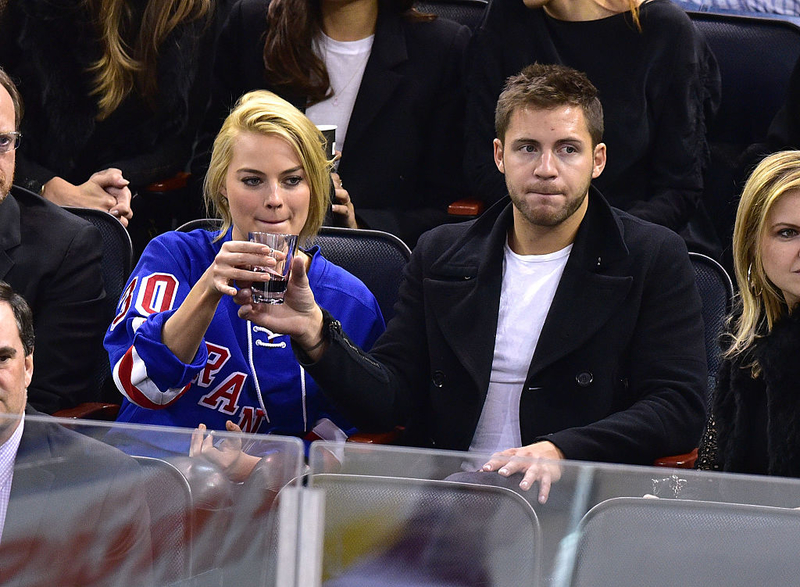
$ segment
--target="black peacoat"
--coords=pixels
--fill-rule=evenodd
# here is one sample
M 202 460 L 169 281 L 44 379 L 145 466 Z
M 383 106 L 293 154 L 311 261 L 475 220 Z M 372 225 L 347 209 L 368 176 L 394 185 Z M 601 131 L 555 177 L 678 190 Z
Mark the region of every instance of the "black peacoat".
M 533 356 L 520 403 L 520 425 L 523 445 L 549 439 L 570 459 L 646 464 L 661 456 L 688 451 L 697 445 L 704 421 L 704 400 L 707 373 L 700 299 L 684 243 L 675 233 L 610 207 L 597 190 L 591 188 L 587 213 L 580 227 Z M 469 448 L 488 389 L 499 308 L 503 247 L 512 219 L 511 205 L 506 198 L 473 222 L 439 227 L 422 237 L 408 266 L 394 317 L 370 354 L 363 353 L 340 334 L 334 321 L 329 328 L 332 343 L 322 358 L 306 368 L 324 390 L 363 429 L 382 429 L 405 423 L 415 444 L 461 450 Z

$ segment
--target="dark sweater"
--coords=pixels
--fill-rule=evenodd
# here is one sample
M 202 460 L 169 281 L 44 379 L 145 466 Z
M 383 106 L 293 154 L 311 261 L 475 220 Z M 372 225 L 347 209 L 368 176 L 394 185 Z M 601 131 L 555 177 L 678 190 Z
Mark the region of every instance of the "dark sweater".
M 521 0 L 493 0 L 483 24 L 474 37 L 470 50 L 472 69 L 468 77 L 466 173 L 476 196 L 492 202 L 506 194 L 503 178 L 493 162 L 491 142 L 495 135 L 493 115 L 496 102 L 505 79 L 533 62 L 563 64 L 584 72 L 598 89 L 605 114 L 604 142 L 608 145 L 608 162 L 602 175 L 593 182 L 613 205 L 640 217 L 679 231 L 696 210 L 703 188 L 702 169 L 707 158 L 706 121 L 719 102 L 720 80 L 716 62 L 704 40 L 684 12 L 667 0 L 652 0 L 640 6 L 642 32 L 636 31 L 629 12 L 599 20 L 579 22 L 560 21 L 547 16 L 543 9 L 527 9 Z
M 699 466 L 737 472 L 800 477 L 800 363 L 797 359 L 800 348 L 800 313 L 796 312 L 777 321 L 769 335 L 758 340 L 750 351 L 722 364 L 712 411 L 712 419 L 701 443 Z M 762 370 L 758 378 L 753 378 L 749 366 L 754 357 L 758 360 Z

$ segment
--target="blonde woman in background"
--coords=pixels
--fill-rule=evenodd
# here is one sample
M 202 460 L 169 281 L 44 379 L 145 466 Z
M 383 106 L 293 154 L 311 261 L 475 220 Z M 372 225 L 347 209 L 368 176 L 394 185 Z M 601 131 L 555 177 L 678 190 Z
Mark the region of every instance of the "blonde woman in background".
M 87 207 L 109 211 L 126 224 L 131 215 L 131 192 L 183 169 L 190 156 L 196 124 L 206 100 L 209 57 L 202 50 L 211 43 L 213 0 L 8 0 L 0 32 L 0 63 L 17 82 L 27 112 L 21 129 L 24 139 L 17 156 L 17 183 L 60 205 Z
M 738 303 L 723 341 L 724 356 L 708 428 L 701 446 L 698 466 L 735 472 L 800 477 L 800 328 L 800 313 L 797 308 L 800 297 L 800 151 L 783 151 L 768 156 L 755 169 L 745 185 L 738 208 L 733 239 L 733 255 L 738 292 Z

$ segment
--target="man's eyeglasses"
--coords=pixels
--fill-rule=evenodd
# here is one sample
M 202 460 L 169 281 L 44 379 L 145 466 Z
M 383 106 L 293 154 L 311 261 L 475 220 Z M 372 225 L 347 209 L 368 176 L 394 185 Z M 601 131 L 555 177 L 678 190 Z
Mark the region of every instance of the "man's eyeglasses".
M 19 147 L 22 135 L 21 132 L 13 131 L 11 132 L 0 132 L 0 154 L 4 154 L 10 151 L 16 150 Z

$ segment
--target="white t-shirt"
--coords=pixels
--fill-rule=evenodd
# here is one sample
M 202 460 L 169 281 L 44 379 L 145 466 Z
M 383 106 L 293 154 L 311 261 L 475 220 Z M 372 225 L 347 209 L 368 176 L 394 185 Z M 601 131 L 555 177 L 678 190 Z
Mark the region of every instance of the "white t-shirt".
M 529 367 L 546 318 L 572 248 L 572 244 L 556 252 L 543 255 L 519 255 L 513 252 L 506 242 L 504 249 L 503 272 L 498 321 L 490 381 L 481 415 L 470 447 L 472 451 L 495 452 L 522 445 L 519 421 L 519 404 Z
M 306 116 L 317 125 L 336 125 L 335 144 L 336 149 L 343 152 L 348 125 L 374 39 L 374 35 L 355 41 L 337 41 L 322 33 L 315 43 L 315 51 L 324 61 L 328 72 L 333 96 L 306 109 Z

